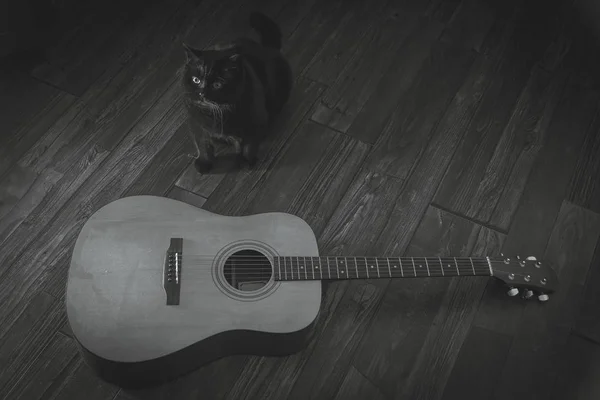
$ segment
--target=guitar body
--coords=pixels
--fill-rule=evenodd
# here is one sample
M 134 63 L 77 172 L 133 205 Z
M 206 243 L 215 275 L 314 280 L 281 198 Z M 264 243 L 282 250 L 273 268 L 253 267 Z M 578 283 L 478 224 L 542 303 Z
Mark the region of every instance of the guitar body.
M 283 254 L 319 256 L 316 240 L 310 227 L 300 218 L 284 213 L 270 213 L 239 217 L 220 216 L 175 200 L 150 196 L 132 196 L 115 201 L 98 210 L 84 225 L 74 247 L 68 278 L 66 305 L 69 322 L 87 362 L 105 379 L 124 387 L 135 387 L 158 383 L 186 373 L 220 357 L 236 354 L 283 355 L 299 351 L 310 338 L 311 328 L 318 314 L 321 300 L 321 282 L 317 280 L 296 282 L 276 281 L 271 277 L 262 282 L 230 282 L 235 274 L 233 267 L 227 265 L 232 255 L 258 251 L 269 259 Z M 172 238 L 182 238 L 182 257 L 179 305 L 167 305 L 163 277 L 166 251 Z

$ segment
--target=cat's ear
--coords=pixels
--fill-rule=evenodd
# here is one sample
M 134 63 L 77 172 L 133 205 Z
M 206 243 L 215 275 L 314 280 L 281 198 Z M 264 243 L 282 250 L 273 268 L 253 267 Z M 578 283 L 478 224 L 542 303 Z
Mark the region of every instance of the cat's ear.
M 193 48 L 184 43 L 183 42 L 183 46 L 185 50 L 187 62 L 193 61 L 197 61 L 202 58 L 201 51 Z

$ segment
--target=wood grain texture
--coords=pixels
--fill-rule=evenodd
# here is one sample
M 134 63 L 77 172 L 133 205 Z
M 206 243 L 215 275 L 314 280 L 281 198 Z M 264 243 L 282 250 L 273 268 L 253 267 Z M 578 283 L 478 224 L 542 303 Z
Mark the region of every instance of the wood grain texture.
M 547 383 L 555 380 L 561 365 L 561 351 L 566 345 L 571 329 L 575 322 L 577 311 L 582 300 L 585 281 L 596 244 L 600 236 L 600 215 L 596 214 L 565 201 L 562 205 L 544 256 L 544 261 L 553 265 L 558 275 L 561 286 L 559 291 L 553 294 L 549 303 L 542 306 L 539 302 L 528 303 L 524 310 L 523 317 L 515 334 L 507 360 L 495 391 L 495 396 L 499 398 L 519 397 L 524 396 L 534 399 L 551 398 L 554 388 Z
M 23 399 L 42 398 L 51 387 L 55 379 L 59 377 L 62 371 L 69 366 L 69 365 L 77 355 L 77 348 L 74 340 L 59 333 L 55 333 L 48 344 L 39 355 L 28 370 L 21 376 L 19 382 L 7 392 L 6 398 L 17 399 Z
M 310 16 L 302 20 L 288 39 L 282 46 L 282 52 L 289 62 L 293 72 L 297 77 L 304 70 L 319 50 L 322 44 L 336 28 L 341 20 L 340 16 L 346 15 L 346 6 L 342 0 L 333 0 L 325 2 L 315 2 L 313 7 L 309 11 Z
M 430 57 L 425 61 L 423 69 L 416 78 L 405 97 L 391 115 L 385 127 L 368 158 L 367 162 L 374 171 L 394 176 L 400 179 L 406 179 L 412 169 L 413 165 L 420 157 L 435 131 L 437 124 L 442 117 L 466 78 L 473 60 L 472 53 L 444 44 L 435 44 Z
M 156 30 L 160 30 L 165 19 L 182 5 L 181 0 L 167 4 L 157 1 L 143 3 L 139 1 L 134 1 L 126 7 L 118 7 L 115 2 L 112 7 L 95 7 L 87 14 L 85 23 L 72 36 L 68 36 L 47 52 L 47 61 L 33 69 L 32 74 L 38 78 L 77 96 L 81 96 L 107 69 L 116 64 L 126 64 L 136 51 L 143 49 L 142 45 L 147 36 Z M 103 63 L 98 63 L 97 59 L 104 59 Z
M 489 75 L 492 70 L 493 63 L 487 57 L 478 57 L 474 63 L 464 83 L 456 95 L 432 134 L 431 139 L 424 150 L 422 155 L 414 167 L 388 221 L 389 233 L 392 237 L 381 237 L 381 244 L 377 244 L 376 248 L 381 252 L 392 253 L 398 252 L 402 253 L 408 244 L 429 204 L 458 145 L 481 99 L 487 88 Z M 387 246 L 392 242 L 392 248 Z
M 1 208 L 7 212 L 0 219 L 0 243 L 4 242 L 19 226 L 40 204 L 55 185 L 59 182 L 63 175 L 51 169 L 46 169 L 38 174 L 32 172 L 29 168 L 17 166 L 4 178 L 10 180 L 14 179 L 16 188 L 19 194 L 10 196 L 8 200 L 2 200 Z M 10 186 L 5 190 L 10 191 Z
M 597 156 L 600 154 L 600 117 L 596 117 L 593 124 L 588 131 L 581 149 L 573 175 L 569 186 L 567 198 L 572 202 L 596 212 L 600 212 L 600 157 Z
M 292 214 L 302 216 L 309 224 L 315 232 L 322 232 L 331 217 L 351 184 L 372 146 L 370 146 L 345 135 L 336 135 L 315 167 L 301 189 L 297 190 L 289 210 Z
M 58 384 L 47 399 L 52 400 L 79 400 L 84 392 L 87 400 L 113 400 L 119 391 L 119 388 L 103 381 L 97 377 L 95 373 L 88 367 L 78 354 L 73 359 L 71 368 L 66 369 L 66 374 L 62 380 L 55 380 Z M 45 394 L 50 394 L 48 390 Z
M 498 333 L 477 327 L 472 327 L 463 343 L 451 373 L 446 384 L 442 398 L 444 400 L 450 400 L 460 398 L 467 400 L 474 400 L 491 398 L 492 393 L 497 383 L 511 345 L 511 336 Z
M 578 334 L 595 342 L 600 344 L 600 318 L 597 312 L 600 301 L 600 293 L 596 288 L 600 283 L 600 268 L 597 267 L 600 265 L 600 245 L 597 244 L 595 254 L 590 266 L 590 270 L 586 282 L 584 297 L 579 311 L 577 321 L 574 327 L 574 331 Z
M 529 68 L 511 64 L 500 67 L 492 81 L 489 89 L 450 165 L 443 182 L 436 194 L 435 203 L 460 214 L 481 222 L 497 226 L 502 230 L 508 229 L 511 218 L 536 156 L 543 144 L 549 121 L 562 89 L 563 76 L 553 76 L 541 69 L 536 69 L 525 86 L 526 81 L 529 76 Z
M 372 95 L 365 102 L 361 109 L 355 117 L 353 122 L 347 130 L 349 135 L 367 143 L 375 143 L 386 124 L 390 114 L 396 109 L 399 102 L 406 97 L 408 91 L 423 65 L 430 56 L 432 49 L 443 29 L 443 25 L 421 17 L 418 27 L 406 40 L 404 45 L 397 51 L 384 76 L 379 80 Z
M 600 395 L 600 386 L 597 379 L 598 374 L 600 374 L 600 346 L 574 335 L 570 335 L 562 355 L 563 362 L 558 371 L 557 377 L 553 385 L 553 392 L 548 398 L 554 400 L 570 398 L 575 399 L 588 400 L 597 399 Z
M 45 374 L 46 372 L 40 364 L 39 356 L 49 348 L 49 355 L 46 362 L 51 362 L 52 355 L 55 349 L 52 344 L 54 332 L 65 323 L 66 319 L 63 303 L 46 293 L 38 292 L 22 307 L 22 311 L 12 323 L 4 325 L 0 350 L 0 357 L 3 367 L 0 373 L 0 398 L 15 398 L 20 395 L 21 391 L 30 390 L 39 390 L 33 386 L 29 387 L 30 381 L 36 382 L 34 378 L 36 373 Z M 74 356 L 75 350 L 72 339 L 66 340 L 60 338 L 57 352 L 64 347 L 65 353 Z M 65 360 L 60 356 L 58 360 L 59 364 L 64 366 L 71 359 Z M 53 376 L 61 371 L 52 370 L 47 372 Z M 40 380 L 49 379 L 40 377 Z M 49 382 L 41 382 L 46 385 Z
M 379 389 L 358 372 L 354 367 L 350 367 L 346 376 L 340 388 L 335 397 L 335 400 L 358 400 L 362 399 L 385 400 L 386 398 L 379 390 Z
M 479 52 L 485 39 L 495 20 L 496 16 L 496 8 L 492 2 L 486 1 L 465 0 L 460 3 L 439 40 L 457 43 L 468 49 L 472 49 Z
M 576 158 L 583 142 L 585 133 L 595 115 L 598 99 L 596 94 L 578 86 L 567 85 L 552 116 L 545 135 L 546 140 L 533 165 L 518 207 L 514 213 L 503 252 L 508 255 L 535 255 L 544 254 L 564 197 L 569 180 L 576 163 Z M 483 299 L 479 309 L 475 325 L 495 331 L 511 335 L 518 329 L 520 318 L 513 312 L 509 312 L 504 305 L 505 287 L 490 286 Z M 558 159 L 563 161 L 559 164 L 553 161 Z M 569 131 L 570 135 L 564 135 L 565 130 Z M 535 235 L 530 234 L 535 228 Z
M 488 280 L 476 278 L 454 278 L 450 281 L 443 279 L 393 280 L 387 288 L 382 304 L 361 344 L 353 363 L 356 368 L 390 397 L 429 399 L 440 398 L 457 355 L 469 329 L 473 317 Z M 429 207 L 404 253 L 409 256 L 427 254 L 446 256 L 453 254 L 465 256 L 474 255 L 493 254 L 500 248 L 503 240 L 502 235 L 440 210 Z
M 301 73 L 308 78 L 327 85 L 335 81 L 344 66 L 354 58 L 361 56 L 356 45 L 361 42 L 368 31 L 376 29 L 376 25 L 379 14 L 388 12 L 385 5 L 391 0 L 376 0 L 368 3 L 360 2 L 350 2 L 346 4 L 345 12 L 335 30 L 322 44 L 319 50 Z
M 269 183 L 260 182 L 255 189 L 257 193 L 246 205 L 255 212 L 268 212 L 283 209 L 288 206 L 318 163 L 323 157 L 328 149 L 339 134 L 327 128 L 311 122 L 305 122 L 298 127 L 298 132 L 280 153 L 277 160 L 263 176 L 262 180 Z
M 32 93 L 25 90 L 21 84 L 19 89 L 30 97 L 27 106 L 32 108 L 32 113 L 24 114 L 18 110 L 18 95 L 9 91 L 3 93 L 3 102 L 0 106 L 6 119 L 2 121 L 4 133 L 0 143 L 0 178 L 4 175 L 17 160 L 22 156 L 59 120 L 67 113 L 74 104 L 76 100 L 74 96 L 53 89 L 49 90 L 46 86 L 36 83 L 41 86 L 43 91 L 48 93 Z M 19 123 L 11 123 L 12 118 L 18 118 Z M 37 103 L 40 99 L 45 101 L 41 104 Z
M 378 21 L 378 25 L 369 30 L 363 39 L 358 43 L 355 56 L 347 62 L 324 94 L 311 117 L 315 121 L 342 132 L 347 131 L 362 108 L 373 94 L 380 95 L 377 90 L 379 80 L 383 78 L 385 73 L 395 58 L 394 54 L 401 50 L 402 45 L 406 45 L 407 38 L 417 28 L 418 18 L 411 14 L 390 11 L 386 17 Z
M 23 128 L 28 125 L 29 120 L 34 119 L 41 114 L 56 101 L 65 95 L 60 90 L 40 82 L 21 72 L 10 69 L 3 65 L 2 72 L 0 79 L 0 89 L 3 93 L 0 97 L 0 108 L 3 114 L 3 128 L 5 131 L 0 140 L 0 149 L 2 156 L 7 156 L 11 152 L 5 151 L 11 146 L 20 140 L 23 133 Z

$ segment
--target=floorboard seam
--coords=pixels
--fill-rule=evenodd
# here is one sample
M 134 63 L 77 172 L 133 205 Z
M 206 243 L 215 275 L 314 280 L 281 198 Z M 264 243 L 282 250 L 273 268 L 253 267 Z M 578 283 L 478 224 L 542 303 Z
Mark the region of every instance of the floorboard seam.
M 487 223 L 454 211 L 446 207 L 440 205 L 434 202 L 430 202 L 430 206 L 438 209 L 452 215 L 470 222 L 483 227 L 499 233 L 504 235 L 508 235 L 509 230 L 504 230 Z

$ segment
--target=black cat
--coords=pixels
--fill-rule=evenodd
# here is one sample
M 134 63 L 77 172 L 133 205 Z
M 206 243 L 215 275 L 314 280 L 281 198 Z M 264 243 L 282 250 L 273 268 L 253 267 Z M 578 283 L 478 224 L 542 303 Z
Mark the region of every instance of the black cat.
M 239 164 L 246 160 L 251 167 L 256 161 L 259 141 L 263 138 L 269 123 L 281 109 L 288 99 L 293 85 L 293 76 L 289 64 L 281 54 L 281 31 L 276 23 L 263 14 L 253 13 L 250 17 L 250 26 L 260 34 L 260 43 L 248 38 L 241 38 L 226 44 L 219 44 L 203 50 L 194 49 L 184 44 L 187 57 L 183 78 L 189 128 L 198 153 L 195 163 L 196 168 L 201 174 L 210 171 L 214 160 L 214 147 L 216 141 L 222 141 L 234 146 Z

